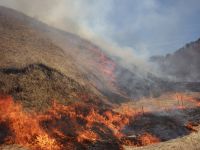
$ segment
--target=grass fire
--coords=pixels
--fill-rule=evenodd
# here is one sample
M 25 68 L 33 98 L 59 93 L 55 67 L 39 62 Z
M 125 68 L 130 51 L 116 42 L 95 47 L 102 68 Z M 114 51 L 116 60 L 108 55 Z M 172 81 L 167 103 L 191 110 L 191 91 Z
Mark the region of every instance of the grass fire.
M 16 104 L 11 97 L 2 97 L 0 101 L 0 115 L 1 143 L 8 144 L 17 144 L 33 149 L 49 150 L 64 149 L 73 149 L 79 147 L 86 148 L 89 143 L 91 144 L 100 143 L 105 141 L 107 142 L 115 140 L 116 143 L 124 136 L 121 131 L 124 126 L 128 124 L 129 120 L 128 116 L 122 115 L 109 110 L 100 110 L 96 107 L 83 104 L 79 103 L 74 104 L 70 106 L 66 106 L 55 103 L 52 104 L 52 108 L 43 113 L 38 114 L 29 112 L 25 112 L 20 104 Z
M 128 106 L 122 106 L 115 110 L 109 109 L 100 109 L 98 106 L 79 102 L 66 106 L 57 103 L 53 100 L 51 108 L 43 112 L 38 113 L 27 111 L 22 107 L 20 103 L 15 102 L 11 96 L 2 96 L 0 100 L 0 120 L 1 144 L 17 144 L 30 149 L 52 150 L 73 149 L 87 149 L 101 146 L 102 149 L 108 149 L 111 147 L 114 149 L 123 149 L 123 146 L 133 146 L 135 147 L 148 145 L 175 138 L 175 137 L 189 134 L 192 132 L 197 132 L 195 123 L 198 124 L 200 120 L 193 120 L 189 119 L 192 111 L 185 107 L 180 109 L 178 105 L 176 109 L 169 109 L 153 111 L 154 110 L 145 110 L 145 108 L 141 108 L 141 110 L 129 111 L 130 109 L 124 107 Z M 180 114 L 178 115 L 177 111 L 179 111 L 188 117 L 183 124 L 177 119 L 173 118 L 175 112 L 177 113 L 176 117 L 180 117 Z M 191 101 L 192 97 L 181 96 L 184 100 L 188 99 L 188 101 L 193 103 L 195 100 Z M 164 112 L 169 114 L 166 116 L 158 116 Z M 165 128 L 166 132 L 161 128 Z M 167 135 L 166 131 L 171 135 Z

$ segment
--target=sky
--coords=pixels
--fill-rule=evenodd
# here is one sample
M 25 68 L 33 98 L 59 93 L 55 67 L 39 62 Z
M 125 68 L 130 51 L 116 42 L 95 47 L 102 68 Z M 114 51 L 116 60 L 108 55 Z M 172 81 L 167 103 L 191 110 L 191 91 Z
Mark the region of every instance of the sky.
M 199 17 L 200 11 L 200 0 L 41 0 L 36 0 L 32 1 L 24 0 L 0 0 L 0 4 L 9 7 L 22 11 L 28 15 L 36 18 L 53 26 L 55 26 L 64 30 L 75 33 L 87 39 L 96 41 L 96 43 L 100 45 L 106 41 L 107 45 L 113 45 L 113 47 L 120 47 L 116 51 L 119 49 L 131 52 L 138 56 L 147 57 L 154 55 L 163 55 L 173 52 L 179 48 L 183 47 L 186 43 L 197 40 L 200 36 L 200 21 Z

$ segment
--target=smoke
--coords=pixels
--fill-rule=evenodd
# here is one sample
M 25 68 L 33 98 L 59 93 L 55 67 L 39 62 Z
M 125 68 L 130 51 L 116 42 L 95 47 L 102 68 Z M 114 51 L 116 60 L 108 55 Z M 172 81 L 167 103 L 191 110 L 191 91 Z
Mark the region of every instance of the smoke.
M 126 7 L 119 6 L 121 10 L 115 15 L 119 15 L 119 12 L 122 12 L 121 16 L 117 17 L 113 19 L 109 17 L 114 15 L 113 14 L 116 5 L 119 1 L 112 0 L 106 1 L 108 0 L 75 0 L 77 1 L 69 0 L 42 0 L 44 1 L 36 0 L 32 1 L 22 0 L 1 0 L 0 5 L 6 6 L 12 8 L 13 8 L 39 20 L 57 28 L 70 32 L 71 32 L 91 41 L 103 49 L 107 53 L 114 58 L 124 67 L 128 69 L 135 74 L 136 73 L 142 78 L 146 76 L 148 72 L 155 74 L 160 77 L 164 76 L 160 72 L 152 68 L 151 64 L 147 63 L 146 59 L 150 54 L 145 50 L 149 47 L 144 42 L 142 47 L 143 50 L 139 49 L 135 49 L 132 47 L 123 45 L 123 44 L 117 41 L 115 37 L 119 37 L 126 33 L 127 37 L 125 39 L 131 41 L 133 37 L 129 35 L 128 31 L 135 33 L 136 29 L 137 30 L 141 31 L 141 35 L 144 34 L 141 30 L 140 26 L 144 27 L 144 29 L 149 28 L 156 28 L 155 24 L 156 21 L 163 26 L 165 22 L 169 22 L 168 26 L 172 27 L 170 24 L 174 25 L 174 21 L 170 20 L 170 18 L 175 18 L 176 21 L 177 16 L 172 17 L 175 12 L 171 14 L 166 13 L 166 18 L 161 15 L 157 13 L 159 6 L 157 1 L 153 0 L 146 2 L 140 2 L 140 7 L 137 18 L 132 12 L 127 12 Z M 124 83 L 128 83 L 129 79 L 133 79 L 132 74 L 131 74 L 123 80 Z M 126 15 L 129 14 L 129 20 L 131 15 L 137 19 L 129 21 L 124 15 Z M 116 29 L 116 25 L 120 26 L 120 22 L 125 22 L 127 26 L 118 27 Z M 150 14 L 146 16 L 141 11 L 144 10 L 148 10 Z M 118 24 L 112 25 L 115 19 L 121 19 Z M 136 0 L 130 4 L 136 3 L 137 7 L 139 2 Z M 140 50 L 140 56 L 135 52 Z M 130 1 L 126 0 L 126 5 L 130 3 Z M 139 66 L 137 70 L 135 70 L 134 66 Z M 151 42 L 152 37 L 147 37 Z M 172 32 L 168 32 L 169 28 L 167 28 L 167 34 Z M 159 28 L 156 33 L 161 31 Z M 139 42 L 140 48 L 142 42 Z M 154 23 L 150 23 L 152 19 Z M 133 42 L 137 37 L 133 38 Z M 123 14 L 123 11 L 127 13 Z M 122 17 L 125 17 L 124 21 Z
M 85 1 L 79 0 L 74 1 L 70 0 L 58 0 L 60 1 L 52 0 L 47 0 L 39 1 L 41 0 L 30 1 L 32 2 L 25 0 L 2 0 L 0 3 L 2 5 L 16 9 L 32 17 L 34 17 L 52 26 L 62 29 L 66 31 L 72 32 L 82 36 L 82 37 L 91 38 L 98 35 L 100 33 L 105 33 L 105 31 L 108 27 L 107 28 L 106 17 L 107 15 L 111 9 L 112 1 L 108 2 L 105 0 L 100 1 L 86 0 Z
M 108 32 L 113 31 L 113 27 L 108 21 L 108 14 L 110 14 L 113 8 L 115 1 L 113 0 L 108 1 L 106 0 L 99 0 L 95 1 L 91 0 L 78 0 L 74 1 L 70 0 L 58 0 L 60 1 L 52 0 L 42 0 L 44 1 L 38 0 L 31 1 L 23 0 L 1 0 L 0 4 L 20 11 L 28 15 L 57 28 L 70 32 L 74 33 L 78 35 L 91 41 L 99 46 L 110 55 L 119 58 L 120 62 L 125 66 L 131 68 L 132 65 L 137 65 L 141 68 L 146 71 L 150 71 L 149 67 L 146 63 L 144 58 L 148 55 L 144 53 L 139 56 L 134 54 L 135 50 L 131 47 L 125 47 L 117 43 L 110 37 L 111 33 Z
M 146 1 L 134 0 L 126 0 L 122 1 L 118 0 L 75 0 L 77 1 L 69 0 L 45 0 L 41 1 L 37 0 L 32 1 L 22 0 L 1 0 L 0 4 L 6 6 L 14 8 L 39 19 L 49 24 L 77 34 L 94 42 L 94 39 L 104 39 L 105 41 L 109 41 L 110 45 L 113 43 L 118 46 L 124 51 L 128 48 L 137 56 L 146 57 L 159 54 L 165 54 L 170 53 L 181 47 L 186 43 L 190 41 L 195 40 L 199 37 L 200 31 L 198 27 L 200 22 L 197 18 L 200 11 L 200 0 L 191 0 L 175 1 L 171 0 L 167 1 L 151 0 Z

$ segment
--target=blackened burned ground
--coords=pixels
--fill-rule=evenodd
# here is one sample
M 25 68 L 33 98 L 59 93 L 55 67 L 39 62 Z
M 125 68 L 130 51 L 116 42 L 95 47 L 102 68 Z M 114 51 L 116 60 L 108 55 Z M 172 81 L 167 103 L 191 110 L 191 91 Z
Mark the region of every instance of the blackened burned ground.
M 0 94 L 12 95 L 16 100 L 20 100 L 25 108 L 33 108 L 37 110 L 41 110 L 44 108 L 48 108 L 51 104 L 53 100 L 59 100 L 60 103 L 65 104 L 86 98 L 89 99 L 96 96 L 91 91 L 74 80 L 64 75 L 56 70 L 42 64 L 31 64 L 26 67 L 22 68 L 6 68 L 0 69 Z
M 133 137 L 129 139 L 137 143 L 137 137 L 145 133 L 148 133 L 156 137 L 162 141 L 167 141 L 173 139 L 174 139 L 185 136 L 194 131 L 190 129 L 186 126 L 189 124 L 195 125 L 199 125 L 200 123 L 200 108 L 198 107 L 196 108 L 187 109 L 181 110 L 171 110 L 168 112 L 150 112 L 142 114 L 139 115 L 134 118 L 133 119 L 128 126 L 124 129 L 124 133 L 128 136 Z
M 178 120 L 170 116 L 161 116 L 148 113 L 150 114 L 145 114 L 141 116 L 136 117 L 132 123 L 129 126 L 133 132 L 133 134 L 138 135 L 145 133 L 149 133 L 160 139 L 161 141 L 165 141 L 186 135 L 190 133 L 190 131 Z

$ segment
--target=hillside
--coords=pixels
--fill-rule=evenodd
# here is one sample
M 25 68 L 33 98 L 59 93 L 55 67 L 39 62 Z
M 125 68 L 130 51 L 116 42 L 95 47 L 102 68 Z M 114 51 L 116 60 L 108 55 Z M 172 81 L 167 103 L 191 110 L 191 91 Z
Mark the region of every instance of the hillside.
M 47 84 L 43 84 L 44 80 L 40 77 L 37 77 L 32 74 L 22 79 L 18 73 L 7 73 L 1 71 L 1 93 L 13 95 L 17 99 L 28 101 L 31 101 L 25 104 L 31 106 L 33 101 L 38 101 L 38 99 L 42 99 L 46 102 L 52 99 L 68 99 L 68 101 L 73 101 L 77 99 L 77 95 L 86 95 L 90 97 L 98 97 L 107 101 L 108 102 L 120 103 L 126 101 L 131 98 L 138 98 L 144 96 L 149 96 L 156 95 L 163 91 L 169 90 L 165 86 L 166 82 L 161 80 L 150 74 L 148 76 L 144 76 L 137 71 L 137 69 L 131 70 L 125 68 L 97 46 L 88 41 L 81 38 L 73 34 L 56 29 L 14 10 L 3 7 L 0 7 L 0 34 L 2 38 L 0 40 L 0 49 L 1 53 L 0 58 L 0 66 L 1 70 L 13 69 L 18 70 L 26 68 L 31 65 L 32 66 L 37 66 L 37 71 L 40 70 L 39 74 L 49 83 Z M 50 70 L 51 74 L 56 73 L 61 74 L 63 79 L 57 76 L 51 77 L 50 81 L 48 75 L 46 75 L 44 68 L 41 68 L 41 64 Z M 66 84 L 72 84 L 67 81 L 69 79 L 76 83 L 76 84 L 69 85 L 73 87 L 66 87 Z M 28 69 L 28 73 L 35 71 L 35 67 Z M 81 86 L 84 90 L 79 90 Z M 24 75 L 25 77 L 27 73 L 26 70 Z M 57 91 L 52 93 L 55 88 Z M 15 80 L 10 80 L 11 78 L 15 78 Z M 17 86 L 13 89 L 13 85 Z M 64 90 L 60 88 L 64 86 Z M 160 92 L 158 92 L 158 88 L 159 86 Z M 41 90 L 33 90 L 35 89 L 43 89 Z M 56 84 L 57 86 L 51 87 Z
M 0 37 L 1 35 L 0 44 L 0 72 L 1 76 L 0 83 L 0 90 L 2 94 L 7 94 L 11 95 L 15 97 L 15 99 L 23 101 L 25 106 L 36 107 L 41 107 L 37 105 L 39 103 L 44 105 L 43 108 L 48 104 L 50 100 L 55 99 L 66 101 L 65 103 L 79 99 L 82 97 L 76 95 L 88 95 L 88 97 L 103 97 L 94 86 L 89 83 L 87 78 L 84 75 L 78 68 L 75 63 L 74 59 L 68 53 L 64 52 L 61 48 L 57 46 L 46 36 L 41 32 L 35 28 L 31 26 L 32 19 L 20 13 L 13 10 L 2 7 L 0 7 Z M 37 100 L 37 104 L 33 104 L 36 102 Z

